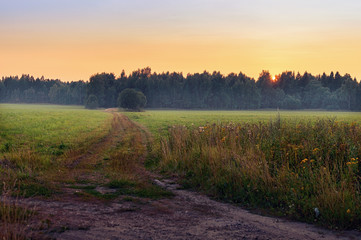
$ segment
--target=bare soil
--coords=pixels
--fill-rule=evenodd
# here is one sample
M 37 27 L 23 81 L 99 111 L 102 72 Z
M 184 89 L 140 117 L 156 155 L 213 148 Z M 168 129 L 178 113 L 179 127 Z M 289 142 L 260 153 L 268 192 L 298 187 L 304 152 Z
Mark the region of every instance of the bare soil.
M 155 174 L 148 172 L 144 169 L 140 169 L 138 174 L 144 174 L 151 178 L 154 183 L 174 193 L 175 197 L 155 200 L 133 197 L 122 197 L 112 200 L 85 199 L 73 196 L 79 190 L 63 187 L 63 194 L 51 199 L 30 198 L 18 200 L 29 208 L 35 208 L 38 213 L 29 227 L 36 233 L 32 238 L 47 239 L 303 239 L 361 239 L 361 233 L 354 231 L 336 232 L 320 228 L 313 225 L 276 218 L 258 215 L 231 204 L 215 201 L 204 195 L 188 190 L 181 189 L 173 180 L 163 179 Z M 88 171 L 73 171 L 89 159 L 94 163 L 100 154 L 96 151 L 90 151 L 73 159 L 68 165 L 71 173 L 85 179 L 100 178 L 99 173 Z M 128 128 L 141 128 L 119 113 L 114 115 L 121 122 L 121 126 L 114 125 L 110 135 L 94 146 L 93 150 L 100 150 L 112 144 L 112 136 L 120 134 Z M 139 129 L 138 133 L 143 134 L 141 138 L 146 142 L 149 137 L 144 133 L 144 129 Z M 104 187 L 97 187 L 98 191 L 106 192 L 111 190 Z

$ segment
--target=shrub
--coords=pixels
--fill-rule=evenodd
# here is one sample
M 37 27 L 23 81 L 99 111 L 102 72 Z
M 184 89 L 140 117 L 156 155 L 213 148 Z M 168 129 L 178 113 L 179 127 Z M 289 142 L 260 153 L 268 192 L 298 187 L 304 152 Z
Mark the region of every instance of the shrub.
M 121 109 L 122 108 L 129 110 L 134 110 L 139 111 L 140 109 L 145 107 L 146 103 L 146 99 L 145 95 L 141 92 L 136 90 L 127 88 L 128 89 L 124 89 L 119 95 L 118 100 L 118 105 Z

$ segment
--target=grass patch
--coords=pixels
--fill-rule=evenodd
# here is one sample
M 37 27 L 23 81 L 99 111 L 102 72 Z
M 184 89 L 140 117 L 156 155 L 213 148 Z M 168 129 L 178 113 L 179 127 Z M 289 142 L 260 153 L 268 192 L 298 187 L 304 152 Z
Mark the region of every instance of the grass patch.
M 4 184 L 1 195 L 0 204 L 0 239 L 31 239 L 31 233 L 27 229 L 27 224 L 31 217 L 35 214 L 34 210 L 19 205 L 18 198 L 11 197 L 14 193 Z
M 0 201 L 0 216 L 1 222 L 6 222 L 11 224 L 18 223 L 23 223 L 31 217 L 34 213 L 35 212 L 17 205 L 14 201 L 14 203 Z
M 166 197 L 166 198 L 174 196 L 174 194 L 173 193 L 158 186 L 147 182 L 141 182 L 139 183 L 127 180 L 113 180 L 106 185 L 110 188 L 115 189 L 116 189 L 118 194 L 121 195 L 126 195 L 136 197 L 145 198 L 158 199 Z
M 125 180 L 121 179 L 122 180 L 114 180 L 110 181 L 107 185 L 108 187 L 113 189 L 124 188 L 135 187 L 136 185 L 136 183 L 129 180 Z
M 126 196 L 122 198 L 123 201 L 128 202 L 135 202 L 138 200 L 134 198 L 129 196 Z
M 92 190 L 96 188 L 96 186 L 90 185 L 83 186 L 75 185 L 71 185 L 73 186 L 68 186 L 69 188 L 74 189 L 88 190 Z
M 104 134 L 104 122 L 109 119 L 112 115 L 99 111 L 90 111 L 77 106 L 38 105 L 4 104 L 0 104 L 0 116 L 2 127 L 2 132 L 0 136 L 0 148 L 4 152 L 8 152 L 13 149 L 20 150 L 20 149 L 29 150 L 49 157 L 62 155 L 65 151 L 83 144 L 83 142 L 98 134 Z
M 86 199 L 88 199 L 92 197 L 94 197 L 98 199 L 105 200 L 112 200 L 120 196 L 121 194 L 120 192 L 104 193 L 104 194 L 100 192 L 95 189 L 81 189 L 84 191 L 80 192 L 76 192 L 75 194 L 82 197 Z
M 157 199 L 164 198 L 169 198 L 174 196 L 174 194 L 170 191 L 164 189 L 156 185 L 149 185 L 147 186 L 142 188 L 136 189 L 131 193 L 131 195 L 143 198 Z
M 189 127 L 216 124 L 226 124 L 230 122 L 237 123 L 243 122 L 244 123 L 249 123 L 268 122 L 271 120 L 276 120 L 279 114 L 282 119 L 287 121 L 298 122 L 302 120 L 306 120 L 315 121 L 319 119 L 330 118 L 335 118 L 339 121 L 350 122 L 361 122 L 361 112 L 341 112 L 319 111 L 288 111 L 280 110 L 282 111 L 272 110 L 250 111 L 222 111 L 190 110 L 148 110 L 145 112 L 122 112 L 131 119 L 147 127 L 156 138 L 168 135 L 168 129 L 173 126 L 178 125 Z
M 15 193 L 14 191 L 15 196 L 21 196 L 26 198 L 31 197 L 38 196 L 49 197 L 53 195 L 53 194 L 57 192 L 51 187 L 46 185 L 47 184 L 35 183 L 29 183 L 23 182 L 25 183 L 20 183 L 18 188 L 15 189 Z

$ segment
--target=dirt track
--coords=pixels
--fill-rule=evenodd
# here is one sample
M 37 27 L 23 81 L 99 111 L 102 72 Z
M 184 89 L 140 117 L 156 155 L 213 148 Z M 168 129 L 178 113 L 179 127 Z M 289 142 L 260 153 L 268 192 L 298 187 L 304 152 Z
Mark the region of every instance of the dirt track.
M 292 222 L 275 218 L 266 217 L 250 213 L 236 206 L 211 200 L 207 197 L 187 190 L 179 190 L 177 185 L 167 181 L 157 181 L 156 182 L 171 190 L 177 195 L 173 198 L 146 202 L 114 202 L 106 204 L 100 203 L 57 201 L 59 202 L 29 201 L 28 203 L 47 208 L 46 213 L 53 217 L 51 223 L 58 227 L 52 227 L 50 232 L 45 235 L 49 237 L 59 239 L 361 239 L 357 232 L 331 232 L 308 224 Z
M 253 214 L 234 205 L 218 202 L 198 193 L 186 190 L 181 190 L 178 185 L 170 180 L 160 180 L 155 174 L 149 174 L 155 183 L 173 192 L 176 197 L 160 200 L 138 199 L 134 201 L 114 200 L 109 202 L 99 201 L 82 201 L 65 196 L 56 200 L 51 200 L 24 199 L 23 203 L 33 206 L 40 212 L 40 217 L 48 219 L 42 223 L 42 237 L 60 239 L 361 239 L 361 234 L 357 232 L 334 232 L 303 223 L 292 222 L 276 218 L 271 218 Z

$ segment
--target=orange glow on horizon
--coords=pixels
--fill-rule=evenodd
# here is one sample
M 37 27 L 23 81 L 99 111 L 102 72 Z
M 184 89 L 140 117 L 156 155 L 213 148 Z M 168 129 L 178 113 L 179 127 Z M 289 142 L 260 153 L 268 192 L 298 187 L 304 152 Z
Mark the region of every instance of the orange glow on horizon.
M 197 73 L 219 71 L 224 75 L 241 72 L 248 76 L 257 80 L 263 69 L 275 73 L 290 71 L 303 73 L 307 71 L 313 75 L 338 71 L 342 75 L 349 74 L 361 81 L 360 57 L 361 53 L 361 17 L 358 10 L 361 3 L 355 0 L 351 5 L 335 1 L 325 10 L 323 1 L 314 1 L 312 9 L 307 1 L 290 1 L 282 0 L 260 5 L 260 1 L 206 1 L 195 0 L 175 1 L 47 1 L 41 7 L 35 0 L 9 1 L 0 8 L 2 19 L 0 23 L 0 77 L 26 74 L 65 81 L 89 80 L 90 75 L 103 72 L 110 72 L 118 76 L 124 68 L 127 75 L 136 70 L 149 66 L 154 73 L 168 72 Z
M 210 40 L 206 42 L 198 39 L 192 40 L 147 41 L 135 42 L 131 40 L 115 42 L 107 41 L 79 43 L 69 43 L 65 45 L 59 42 L 49 41 L 46 44 L 29 41 L 25 44 L 1 44 L 4 40 L 0 40 L 0 64 L 1 68 L 0 77 L 14 75 L 29 74 L 35 77 L 43 76 L 64 81 L 88 80 L 91 75 L 102 72 L 109 72 L 119 75 L 124 68 L 127 75 L 135 70 L 149 66 L 153 72 L 172 72 L 195 73 L 219 71 L 224 75 L 241 72 L 257 80 L 261 71 L 266 69 L 272 72 L 281 73 L 287 70 L 302 73 L 306 71 L 314 75 L 339 71 L 341 75 L 348 73 L 360 81 L 361 73 L 356 56 L 361 56 L 361 49 L 357 43 L 350 45 L 349 49 L 343 49 L 342 43 L 328 43 L 328 47 L 319 48 L 319 44 L 302 47 L 313 54 L 306 54 L 299 52 L 300 46 L 288 46 L 285 50 L 280 46 L 271 43 L 268 48 L 261 46 L 265 44 L 247 40 L 232 41 L 228 40 L 219 41 Z

